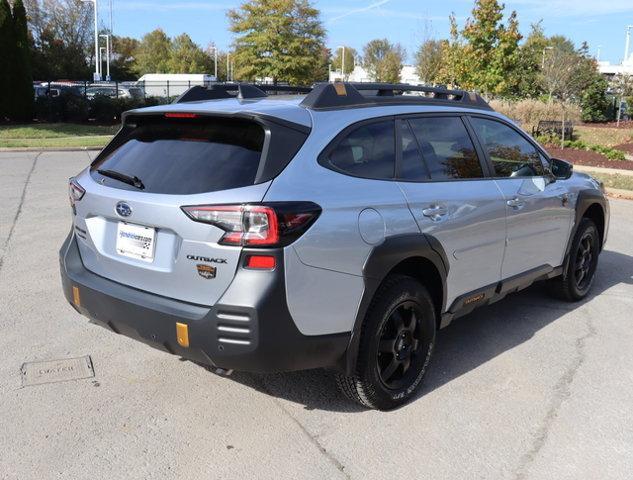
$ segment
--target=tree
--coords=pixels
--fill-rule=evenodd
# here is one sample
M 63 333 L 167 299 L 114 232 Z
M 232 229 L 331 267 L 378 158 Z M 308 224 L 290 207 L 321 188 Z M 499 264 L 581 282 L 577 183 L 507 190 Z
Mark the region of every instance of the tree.
M 143 36 L 137 51 L 134 65 L 136 70 L 140 76 L 150 73 L 170 73 L 171 50 L 172 46 L 170 39 L 163 30 L 159 28 Z
M 588 86 L 584 91 L 581 100 L 582 120 L 586 122 L 603 122 L 607 120 L 607 113 L 609 109 L 610 103 L 607 98 L 606 93 L 608 86 L 608 82 L 600 75 L 598 75 L 593 83 Z
M 213 69 L 213 62 L 209 55 L 202 50 L 186 33 L 184 33 L 173 39 L 171 47 L 171 53 L 169 63 L 169 71 L 173 73 L 210 73 Z
M 434 84 L 438 82 L 443 63 L 443 57 L 446 41 L 428 39 L 421 44 L 415 56 L 416 64 L 416 72 L 422 81 L 428 84 Z
M 136 56 L 140 43 L 136 38 L 113 36 L 112 41 L 111 74 L 113 78 L 120 81 L 129 80 L 136 78 L 138 73 L 135 68 Z
M 29 38 L 26 13 L 22 0 L 15 0 L 13 7 L 13 31 L 15 42 L 15 50 L 14 63 L 12 71 L 12 87 L 11 94 L 12 100 L 11 119 L 15 121 L 31 121 L 33 118 L 34 108 L 34 96 L 30 52 Z
M 516 12 L 512 12 L 507 19 L 507 25 L 503 23 L 503 6 L 495 0 L 476 0 L 472 13 L 472 18 L 468 18 L 463 29 L 459 31 L 454 15 L 450 16 L 451 26 L 451 39 L 449 45 L 450 53 L 447 59 L 447 66 L 442 75 L 442 79 L 466 89 L 482 91 L 486 93 L 506 95 L 516 93 L 520 82 L 520 57 L 519 42 L 522 37 L 519 31 Z
M 31 54 L 34 78 L 42 80 L 59 79 L 86 79 L 90 74 L 90 63 L 94 65 L 93 26 L 93 12 L 80 0 L 25 0 L 25 4 L 28 15 L 30 32 L 32 37 L 31 48 Z
M 15 41 L 13 33 L 13 24 L 10 7 L 7 0 L 0 0 L 0 122 L 9 117 L 11 112 L 12 85 L 11 72 L 13 68 L 13 60 L 15 56 Z
M 386 39 L 375 39 L 366 44 L 363 51 L 363 64 L 369 75 L 374 81 L 396 83 L 400 81 L 400 76 L 405 55 L 404 49 L 398 44 L 392 44 Z
M 324 46 L 325 33 L 319 18 L 319 11 L 314 8 L 308 0 L 248 0 L 237 9 L 229 10 L 228 15 L 231 31 L 238 35 L 234 43 L 234 59 L 236 67 L 236 77 L 244 80 L 269 79 L 274 83 L 281 81 L 299 84 L 308 84 L 314 82 L 312 76 L 321 60 L 320 55 Z
M 337 48 L 336 53 L 332 61 L 332 69 L 340 71 L 342 70 L 343 51 L 345 52 L 344 57 L 344 63 L 345 69 L 343 73 L 344 76 L 347 76 L 352 73 L 354 69 L 355 61 L 357 54 L 356 50 L 351 47 L 346 46 L 343 48 Z

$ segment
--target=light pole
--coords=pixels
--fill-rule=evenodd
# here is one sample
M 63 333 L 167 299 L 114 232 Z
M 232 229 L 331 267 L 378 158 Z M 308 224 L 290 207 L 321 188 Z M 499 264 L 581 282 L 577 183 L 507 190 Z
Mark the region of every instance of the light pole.
M 630 42 L 631 34 L 631 30 L 633 30 L 633 25 L 628 25 L 626 28 L 625 52 L 624 55 L 623 63 L 627 62 L 629 54 Z
M 110 74 L 110 36 L 109 34 L 102 34 L 98 36 L 106 39 L 106 57 L 107 61 L 106 80 L 108 83 L 111 79 Z
M 95 64 L 94 81 L 100 81 L 101 79 L 100 65 L 99 56 L 99 45 L 98 20 L 98 0 L 82 0 L 82 2 L 88 2 L 93 3 L 94 7 L 94 35 L 95 57 Z
M 227 52 L 227 69 L 226 80 L 227 82 L 230 81 L 230 52 Z
M 345 79 L 345 46 L 337 46 L 336 49 L 342 49 L 342 54 L 341 69 L 341 73 L 344 81 Z
M 215 80 L 217 83 L 218 79 L 218 50 L 216 46 L 211 46 L 208 48 L 212 48 L 214 51 L 214 72 Z

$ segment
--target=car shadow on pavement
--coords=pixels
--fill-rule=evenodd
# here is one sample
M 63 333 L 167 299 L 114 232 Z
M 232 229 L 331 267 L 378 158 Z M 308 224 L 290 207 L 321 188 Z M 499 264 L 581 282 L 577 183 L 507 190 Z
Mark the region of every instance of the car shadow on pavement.
M 521 292 L 509 296 L 495 304 L 476 310 L 472 313 L 456 320 L 448 327 L 438 332 L 435 354 L 419 396 L 423 396 L 478 367 L 499 355 L 529 340 L 541 329 L 568 313 L 578 308 L 606 290 L 621 284 L 633 285 L 633 257 L 616 252 L 605 250 L 601 255 L 596 279 L 590 296 L 581 302 L 569 303 L 554 299 L 547 292 L 547 283 L 540 282 Z M 334 373 L 323 369 L 279 374 L 259 375 L 240 372 L 234 373 L 231 379 L 269 395 L 303 405 L 305 409 L 344 412 L 360 412 L 365 409 L 347 400 L 337 390 Z

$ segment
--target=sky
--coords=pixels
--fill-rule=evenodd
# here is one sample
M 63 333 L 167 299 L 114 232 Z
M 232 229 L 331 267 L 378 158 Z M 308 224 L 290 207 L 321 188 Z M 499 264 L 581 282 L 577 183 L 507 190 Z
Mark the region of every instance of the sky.
M 407 51 L 409 63 L 413 61 L 413 55 L 418 45 L 426 38 L 447 38 L 449 33 L 448 16 L 454 11 L 460 25 L 469 17 L 475 0 L 313 0 L 313 5 L 320 10 L 323 23 L 327 33 L 327 45 L 333 49 L 341 45 L 348 45 L 361 52 L 364 44 L 375 38 L 385 38 L 401 44 Z M 530 25 L 541 20 L 547 35 L 561 34 L 570 38 L 578 44 L 587 40 L 592 54 L 613 63 L 620 63 L 624 54 L 625 30 L 627 25 L 633 25 L 633 0 L 506 0 L 506 12 L 517 10 L 520 29 L 525 36 L 529 33 Z M 229 48 L 233 38 L 228 26 L 226 11 L 243 3 L 237 0 L 206 0 L 184 1 L 162 0 L 113 0 L 113 25 L 115 35 L 139 37 L 159 26 L 171 36 L 187 32 L 194 41 L 204 47 L 213 41 L 221 50 Z M 106 26 L 109 21 L 109 0 L 100 0 L 99 5 L 101 20 Z

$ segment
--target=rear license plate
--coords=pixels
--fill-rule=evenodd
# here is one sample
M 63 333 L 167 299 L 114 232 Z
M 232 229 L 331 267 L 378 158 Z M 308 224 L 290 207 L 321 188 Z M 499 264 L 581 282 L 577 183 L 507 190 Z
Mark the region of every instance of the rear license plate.
M 118 254 L 124 256 L 141 260 L 147 262 L 152 262 L 154 258 L 155 236 L 155 228 L 131 224 L 123 222 L 119 222 L 117 231 L 116 248 Z

